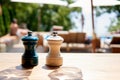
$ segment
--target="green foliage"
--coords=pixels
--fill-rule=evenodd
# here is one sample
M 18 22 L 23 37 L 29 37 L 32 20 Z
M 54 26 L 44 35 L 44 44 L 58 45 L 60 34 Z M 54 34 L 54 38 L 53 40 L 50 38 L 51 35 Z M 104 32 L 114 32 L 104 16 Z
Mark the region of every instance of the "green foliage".
M 120 17 L 120 5 L 116 5 L 114 6 L 105 6 L 95 7 L 95 8 L 97 12 L 97 15 L 98 13 L 100 17 L 101 14 L 108 12 L 106 13 L 112 13 L 113 12 L 117 14 L 117 17 Z
M 4 35 L 9 32 L 9 25 L 10 25 L 10 17 L 9 18 L 8 3 L 10 2 L 8 0 L 6 0 L 7 2 L 6 2 L 3 0 L 0 1 L 0 4 L 1 4 L 2 14 L 0 15 L 0 36 Z M 5 4 L 5 6 L 2 5 Z M 5 4 L 6 3 L 6 4 Z
M 3 16 L 1 17 L 1 21 L 2 21 L 4 22 L 0 22 L 0 25 L 4 26 L 2 30 L 1 31 L 1 35 L 7 34 L 9 31 L 9 27 L 10 23 L 13 18 L 17 18 L 18 20 L 18 24 L 25 23 L 27 24 L 28 29 L 32 30 L 33 31 L 50 31 L 50 30 L 54 24 L 55 25 L 63 26 L 64 31 L 65 30 L 68 30 L 72 28 L 72 25 L 74 25 L 71 21 L 70 13 L 76 11 L 80 12 L 81 10 L 81 8 L 68 8 L 67 6 L 63 6 L 53 5 L 43 4 L 43 6 L 41 6 L 38 4 L 26 3 L 10 2 L 10 0 L 0 0 L 0 3 L 2 3 L 3 12 Z M 67 0 L 69 4 L 73 2 L 73 0 Z
M 5 33 L 5 29 L 2 16 L 0 16 L 0 36 L 4 35 Z
M 27 23 L 28 29 L 32 30 L 33 31 L 37 31 L 38 29 L 38 14 L 37 9 L 34 9 L 32 13 L 28 16 L 26 23 Z
M 8 10 L 6 6 L 3 6 L 2 8 L 2 12 L 4 13 L 2 13 L 4 25 L 5 31 L 5 33 L 8 33 L 9 31 L 10 19 L 9 11 Z
M 102 7 L 104 6 L 97 8 L 99 7 L 96 7 L 97 15 L 97 16 L 101 16 L 100 15 L 107 12 L 108 13 L 112 13 L 112 12 L 116 13 L 117 17 L 118 20 L 116 21 L 118 21 L 116 25 L 112 25 L 114 24 L 114 21 L 112 21 L 110 26 L 108 30 L 109 32 L 116 31 L 119 29 L 120 29 L 120 5 L 117 5 L 113 6 L 106 6 Z
M 43 7 L 39 8 L 41 9 L 41 24 L 42 22 L 41 28 L 46 31 L 49 31 L 53 25 L 56 25 L 63 26 L 64 31 L 65 30 L 68 30 L 72 28 L 72 24 L 70 16 L 69 16 L 71 12 L 76 11 L 80 12 L 82 10 L 79 8 L 69 8 L 66 6 L 51 5 L 48 5 L 44 4 Z
M 112 22 L 108 30 L 109 30 L 109 32 L 120 30 L 120 19 L 119 17 L 117 24 L 115 25 L 113 25 L 114 21 Z

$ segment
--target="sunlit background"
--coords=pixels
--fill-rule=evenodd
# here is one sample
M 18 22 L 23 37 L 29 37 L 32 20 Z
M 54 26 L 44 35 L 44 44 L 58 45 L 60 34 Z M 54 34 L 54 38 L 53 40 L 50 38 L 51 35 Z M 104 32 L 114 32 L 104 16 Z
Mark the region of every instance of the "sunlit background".
M 63 29 L 66 30 L 71 30 L 81 32 L 82 30 L 82 22 L 84 22 L 83 28 L 83 32 L 86 32 L 88 36 L 91 36 L 93 31 L 92 26 L 93 26 L 92 24 L 91 5 L 91 0 L 60 0 L 64 2 L 61 2 L 57 3 L 58 0 L 57 1 L 52 0 L 47 1 L 47 0 L 39 2 L 40 1 L 34 0 L 5 0 L 7 1 L 1 0 L 1 4 L 3 12 L 1 19 L 1 24 L 3 24 L 1 30 L 0 36 L 7 34 L 9 31 L 9 25 L 11 21 L 13 18 L 17 18 L 19 22 L 19 24 L 24 23 L 28 24 L 27 25 L 27 28 L 33 31 L 50 31 L 53 25 L 58 25 L 63 26 Z M 93 0 L 93 4 L 94 8 L 93 9 L 94 17 L 94 21 L 95 31 L 98 36 L 103 36 L 103 35 L 111 33 L 113 30 L 114 32 L 117 31 L 119 29 L 119 25 L 115 25 L 119 23 L 119 14 L 120 0 L 117 5 L 113 5 L 112 1 L 118 1 L 116 0 L 105 1 L 103 0 Z M 69 6 L 75 3 L 77 2 L 78 3 L 73 6 Z M 82 13 L 83 15 L 83 20 L 82 17 Z M 114 26 L 118 26 L 117 28 Z M 105 4 L 107 3 L 108 5 Z M 7 23 L 6 21 L 7 18 Z
M 100 50 L 101 48 L 101 52 L 105 52 L 110 51 L 109 45 L 114 36 L 114 34 L 120 34 L 120 1 L 118 0 L 0 0 L 0 43 L 2 43 L 7 52 L 13 51 L 15 52 L 18 50 L 15 48 L 19 48 L 22 52 L 24 48 L 21 39 L 24 35 L 27 35 L 28 30 L 32 31 L 34 35 L 38 37 L 39 38 L 38 42 L 42 41 L 40 45 L 39 43 L 39 47 L 44 46 L 46 38 L 49 37 L 51 32 L 56 28 L 62 31 L 62 34 L 66 35 L 65 37 L 61 36 L 64 38 L 64 42 L 68 39 L 67 37 L 71 38 L 67 41 L 72 42 L 70 39 L 74 39 L 74 43 L 77 43 L 78 39 L 82 39 L 82 35 L 78 36 L 77 32 L 78 33 L 82 32 L 81 33 L 85 34 L 85 37 L 83 37 L 84 42 L 81 42 L 85 44 L 90 44 L 87 48 L 93 47 L 91 45 L 93 41 L 94 43 L 94 39 L 98 39 L 99 45 L 98 43 Z M 12 32 L 11 26 L 13 18 L 16 18 L 18 22 L 17 23 L 19 26 L 18 30 L 14 31 L 14 35 L 16 36 L 11 36 L 10 32 Z M 75 34 L 72 38 L 69 31 L 74 31 Z M 43 48 L 38 50 L 42 51 L 41 50 L 44 52 Z M 14 42 L 19 43 L 14 45 Z M 85 46 L 85 52 L 87 51 Z M 42 36 L 42 40 L 41 38 L 40 36 Z M 67 48 L 66 46 L 63 47 Z M 88 51 L 89 53 L 89 49 L 88 48 Z M 58 35 L 60 35 L 59 32 Z M 104 43 L 107 42 L 107 44 Z M 96 42 L 95 45 L 97 44 Z

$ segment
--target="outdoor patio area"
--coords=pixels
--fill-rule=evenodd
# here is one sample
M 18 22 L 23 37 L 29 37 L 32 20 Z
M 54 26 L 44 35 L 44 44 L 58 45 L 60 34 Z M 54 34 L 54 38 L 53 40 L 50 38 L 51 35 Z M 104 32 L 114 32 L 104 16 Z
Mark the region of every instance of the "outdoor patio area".
M 81 38 L 80 37 L 82 36 L 78 37 L 80 38 L 78 42 L 76 42 L 75 33 L 73 37 L 71 32 L 70 34 L 70 38 L 69 41 L 64 38 L 66 38 L 66 34 L 69 32 L 65 31 L 58 31 L 58 35 L 62 37 L 64 40 L 62 44 L 61 45 L 61 53 L 92 53 L 92 45 L 91 43 L 87 44 L 85 42 L 86 37 L 83 37 L 83 39 Z M 47 43 L 47 39 L 46 39 L 49 35 L 50 37 L 51 32 L 33 32 L 33 36 L 35 36 L 39 38 L 38 41 L 37 45 L 36 50 L 38 53 L 45 53 L 49 52 L 49 48 Z M 7 42 L 7 45 L 3 46 L 1 44 L 0 48 L 1 46 L 1 52 L 14 53 L 23 53 L 25 49 L 23 44 L 22 37 L 14 43 L 13 42 L 9 42 L 9 45 Z M 105 39 L 104 42 L 102 39 L 101 41 L 100 48 L 97 48 L 96 51 L 98 53 L 112 53 L 109 45 L 105 43 Z M 80 42 L 81 40 L 80 39 L 81 39 L 84 40 L 82 41 L 84 42 Z M 68 36 L 67 34 L 67 38 L 68 40 Z M 0 38 L 1 40 L 3 39 L 1 38 Z M 70 40 L 71 38 L 72 40 L 72 41 Z M 76 33 L 78 32 L 73 32 Z
M 120 80 L 120 0 L 0 0 L 0 80 Z

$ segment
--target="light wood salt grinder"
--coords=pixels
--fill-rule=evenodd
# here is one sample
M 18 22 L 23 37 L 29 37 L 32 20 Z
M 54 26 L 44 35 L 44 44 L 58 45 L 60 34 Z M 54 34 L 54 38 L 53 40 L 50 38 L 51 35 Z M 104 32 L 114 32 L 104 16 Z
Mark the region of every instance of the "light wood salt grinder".
M 52 35 L 47 38 L 48 43 L 49 47 L 49 52 L 46 58 L 46 64 L 47 66 L 51 66 L 58 67 L 62 65 L 63 61 L 63 59 L 60 54 L 60 48 L 63 41 L 63 38 L 57 35 L 57 32 L 53 32 Z

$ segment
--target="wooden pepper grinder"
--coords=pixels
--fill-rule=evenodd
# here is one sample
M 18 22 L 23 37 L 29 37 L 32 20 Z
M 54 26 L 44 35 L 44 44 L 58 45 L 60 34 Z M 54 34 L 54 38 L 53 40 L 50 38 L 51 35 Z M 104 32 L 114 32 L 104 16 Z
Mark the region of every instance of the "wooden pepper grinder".
M 33 36 L 32 35 L 32 31 L 29 31 L 27 36 L 24 36 L 22 39 L 23 43 L 25 47 L 25 51 L 23 55 L 22 56 L 22 66 L 26 68 L 31 68 L 37 65 L 38 65 L 38 56 L 35 50 L 35 46 L 37 43 L 38 38 Z
M 46 58 L 46 65 L 49 66 L 53 66 L 58 67 L 62 65 L 63 61 L 63 59 L 60 55 L 60 48 L 63 41 L 63 38 L 57 35 L 57 32 L 53 32 L 52 35 L 47 38 L 48 43 L 49 47 L 49 52 Z

